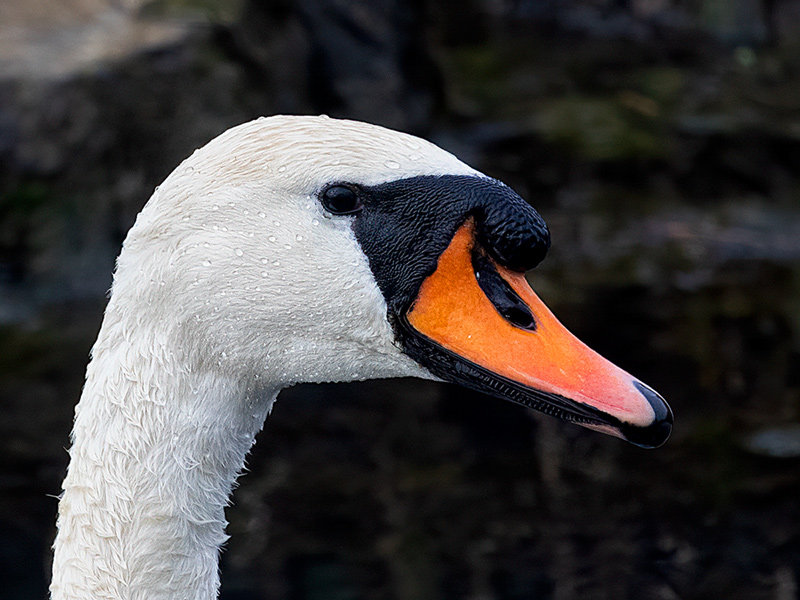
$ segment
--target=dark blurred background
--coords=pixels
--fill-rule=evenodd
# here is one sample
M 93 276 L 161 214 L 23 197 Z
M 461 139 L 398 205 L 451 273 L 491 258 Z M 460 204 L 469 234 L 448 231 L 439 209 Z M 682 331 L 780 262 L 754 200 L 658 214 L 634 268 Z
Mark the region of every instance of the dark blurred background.
M 665 448 L 649 452 L 458 388 L 408 380 L 298 387 L 283 393 L 257 444 L 229 514 L 231 539 L 223 557 L 223 599 L 353 600 L 470 599 L 797 599 L 800 563 L 800 0 L 417 0 L 228 2 L 213 0 L 2 0 L 0 15 L 0 599 L 45 598 L 57 495 L 66 465 L 70 424 L 121 240 L 154 187 L 190 152 L 233 124 L 271 113 L 319 113 L 366 120 L 428 137 L 485 172 L 506 181 L 535 206 L 550 224 L 554 248 L 530 280 L 563 321 L 585 341 L 665 394 L 677 415 L 673 437 Z

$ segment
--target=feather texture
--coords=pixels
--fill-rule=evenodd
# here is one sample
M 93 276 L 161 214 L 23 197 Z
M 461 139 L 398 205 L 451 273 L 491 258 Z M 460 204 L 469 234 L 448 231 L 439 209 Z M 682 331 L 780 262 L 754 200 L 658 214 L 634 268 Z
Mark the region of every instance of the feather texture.
M 182 163 L 153 194 L 125 240 L 101 330 L 92 351 L 85 387 L 76 409 L 69 468 L 60 502 L 51 593 L 53 600 L 107 600 L 212 599 L 218 594 L 218 552 L 226 538 L 224 509 L 245 458 L 280 389 L 297 382 L 345 381 L 394 376 L 433 377 L 399 350 L 387 319 L 386 305 L 346 217 L 330 217 L 315 197 L 326 184 L 341 181 L 372 185 L 416 175 L 481 175 L 448 153 L 422 139 L 366 124 L 318 117 L 275 116 L 247 123 L 225 132 Z

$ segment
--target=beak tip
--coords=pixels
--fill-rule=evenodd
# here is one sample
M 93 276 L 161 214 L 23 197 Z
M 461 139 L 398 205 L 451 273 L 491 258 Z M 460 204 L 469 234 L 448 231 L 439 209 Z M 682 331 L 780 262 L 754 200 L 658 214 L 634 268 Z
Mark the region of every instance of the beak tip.
M 643 426 L 638 426 L 627 424 L 623 424 L 620 431 L 626 440 L 635 445 L 648 449 L 657 448 L 665 444 L 670 436 L 674 419 L 671 408 L 661 396 L 649 387 L 635 380 L 634 385 L 645 398 L 653 409 L 654 415 L 653 421 L 649 425 Z
M 625 440 L 637 446 L 648 449 L 654 449 L 664 445 L 669 438 L 672 430 L 672 414 L 670 411 L 668 419 L 658 420 L 647 426 L 643 427 L 623 425 L 620 430 Z

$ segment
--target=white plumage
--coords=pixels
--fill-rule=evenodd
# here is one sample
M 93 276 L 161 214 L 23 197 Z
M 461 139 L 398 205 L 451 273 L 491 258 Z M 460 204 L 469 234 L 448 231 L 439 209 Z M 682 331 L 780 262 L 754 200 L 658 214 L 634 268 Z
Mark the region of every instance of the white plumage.
M 76 410 L 71 460 L 60 505 L 51 591 L 52 599 L 203 600 L 217 597 L 219 545 L 226 539 L 224 509 L 237 474 L 280 389 L 296 382 L 345 381 L 394 376 L 432 376 L 397 348 L 386 315 L 386 305 L 346 218 L 327 216 L 315 197 L 323 185 L 337 180 L 370 185 L 415 175 L 480 174 L 437 146 L 412 136 L 361 123 L 317 117 L 276 116 L 253 121 L 227 131 L 184 161 L 153 194 L 126 238 L 114 278 L 112 293 L 87 372 L 86 385 Z

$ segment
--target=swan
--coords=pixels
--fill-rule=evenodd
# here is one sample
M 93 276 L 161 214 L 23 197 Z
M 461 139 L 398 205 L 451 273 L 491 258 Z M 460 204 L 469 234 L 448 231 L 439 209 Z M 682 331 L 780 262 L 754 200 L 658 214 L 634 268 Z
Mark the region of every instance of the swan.
M 280 390 L 299 382 L 327 382 L 405 376 L 452 381 L 648 447 L 663 445 L 671 431 L 672 411 L 656 392 L 587 348 L 564 328 L 533 292 L 522 274 L 542 260 L 551 240 L 541 216 L 503 183 L 482 174 L 435 145 L 414 136 L 355 121 L 305 116 L 274 116 L 235 126 L 193 153 L 157 187 L 125 239 L 115 271 L 111 293 L 75 413 L 69 464 L 59 503 L 50 593 L 53 600 L 214 599 L 219 588 L 218 557 L 226 538 L 224 509 L 242 465 Z

